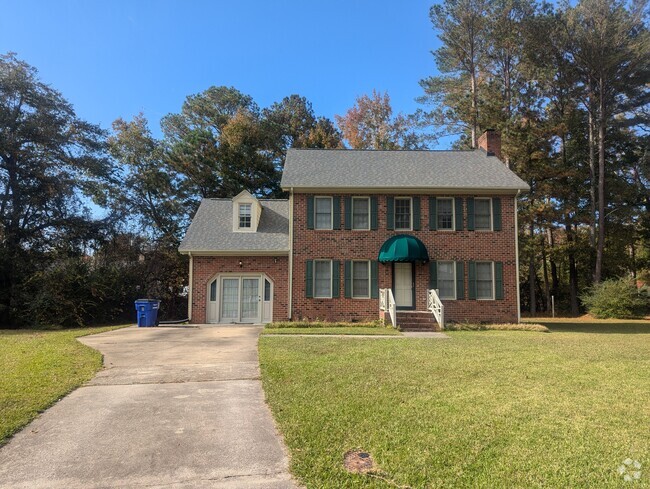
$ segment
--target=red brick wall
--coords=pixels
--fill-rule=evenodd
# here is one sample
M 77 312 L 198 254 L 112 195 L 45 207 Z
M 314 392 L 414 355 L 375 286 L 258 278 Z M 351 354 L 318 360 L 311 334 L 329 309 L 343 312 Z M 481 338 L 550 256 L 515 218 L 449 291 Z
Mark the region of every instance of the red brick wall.
M 206 256 L 193 256 L 192 310 L 192 324 L 202 324 L 206 322 L 206 304 L 208 284 L 218 273 L 265 273 L 273 282 L 274 287 L 273 308 L 273 321 L 279 321 L 288 319 L 288 258 L 284 256 L 252 256 L 230 257 Z M 242 260 L 242 267 L 238 265 Z
M 358 231 L 344 230 L 344 196 L 341 194 L 341 230 L 308 230 L 306 219 L 307 194 L 294 194 L 293 305 L 293 319 L 363 320 L 368 319 L 377 319 L 379 310 L 378 299 L 345 299 L 343 291 L 343 261 L 357 259 L 376 259 L 381 245 L 390 237 L 396 234 L 411 234 L 419 238 L 426 246 L 431 260 L 478 261 L 482 260 L 503 262 L 504 299 L 491 301 L 463 300 L 444 300 L 446 320 L 453 321 L 517 322 L 517 309 L 514 196 L 501 196 L 502 216 L 502 230 L 494 232 L 476 231 L 467 231 L 466 202 L 464 208 L 464 231 L 428 231 L 429 195 L 420 195 L 421 211 L 421 230 L 409 232 L 386 230 L 386 195 L 378 195 L 378 229 L 374 231 Z M 305 262 L 312 259 L 332 259 L 341 261 L 341 297 L 337 299 L 323 299 L 305 298 Z M 426 292 L 429 281 L 429 265 L 418 263 L 416 267 L 416 310 L 426 310 Z M 392 288 L 392 268 L 390 264 L 379 264 L 379 288 Z M 467 273 L 469 268 L 465 264 L 465 298 L 468 294 Z

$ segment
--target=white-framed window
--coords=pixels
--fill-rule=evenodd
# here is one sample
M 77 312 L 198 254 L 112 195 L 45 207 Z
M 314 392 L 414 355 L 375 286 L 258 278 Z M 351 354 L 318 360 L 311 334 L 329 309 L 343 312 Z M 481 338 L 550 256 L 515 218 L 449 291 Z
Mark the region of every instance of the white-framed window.
M 395 230 L 412 230 L 412 199 L 409 197 L 398 197 L 394 199 L 394 226 Z
M 313 287 L 313 296 L 316 298 L 332 298 L 332 260 L 314 260 L 314 267 L 313 278 L 314 282 Z
M 492 231 L 492 202 L 491 198 L 474 198 L 474 226 L 475 230 L 484 231 Z
M 353 197 L 351 200 L 352 230 L 370 230 L 370 198 L 366 197 Z
M 456 269 L 455 262 L 451 261 L 437 261 L 437 282 L 440 299 L 455 300 L 456 298 Z
M 454 230 L 454 198 L 436 198 L 437 210 L 437 230 Z
M 250 229 L 252 226 L 252 203 L 240 203 L 239 206 L 238 217 L 239 215 L 239 228 Z
M 370 298 L 370 261 L 355 261 L 357 260 L 351 262 L 351 270 L 352 298 Z
M 315 224 L 314 229 L 331 230 L 333 222 L 332 218 L 333 212 L 333 201 L 332 197 L 315 197 L 314 202 Z
M 494 266 L 493 262 L 476 262 L 476 296 L 478 300 L 494 300 Z

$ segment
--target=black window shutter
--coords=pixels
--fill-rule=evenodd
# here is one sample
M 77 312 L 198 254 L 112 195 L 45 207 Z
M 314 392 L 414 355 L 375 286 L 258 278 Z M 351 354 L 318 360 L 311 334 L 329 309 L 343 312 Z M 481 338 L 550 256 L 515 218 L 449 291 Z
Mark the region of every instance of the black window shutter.
M 332 226 L 334 230 L 340 229 L 341 220 L 340 207 L 340 197 L 336 196 L 332 198 L 333 213 L 332 220 Z
M 429 288 L 432 289 L 437 289 L 438 287 L 437 274 L 437 262 L 435 261 L 430 261 L 429 264 Z
M 338 298 L 340 295 L 340 260 L 332 260 L 332 298 Z
M 429 197 L 429 230 L 437 230 L 437 201 L 436 197 Z
M 463 201 L 462 197 L 457 197 L 454 199 L 455 203 L 455 231 L 463 231 Z
M 474 231 L 474 198 L 472 197 L 468 197 L 467 200 L 467 226 L 468 230 L 473 231 Z
M 351 230 L 352 228 L 352 208 L 351 210 L 352 204 L 352 200 L 350 196 L 346 196 L 344 200 L 345 228 L 347 230 Z
M 370 214 L 371 230 L 378 230 L 378 202 L 376 196 L 370 196 Z
M 471 300 L 476 300 L 477 296 L 476 285 L 476 269 L 475 262 L 470 261 L 468 264 L 468 298 Z
M 503 262 L 494 262 L 495 284 L 495 299 L 500 300 L 504 299 L 503 282 Z
M 413 230 L 417 231 L 421 229 L 420 219 L 421 215 L 420 208 L 420 197 L 412 197 L 413 209 Z
M 464 263 L 461 261 L 455 263 L 456 269 L 456 299 L 460 300 L 464 299 Z
M 386 218 L 387 224 L 387 229 L 389 230 L 393 230 L 394 228 L 394 198 L 392 197 L 387 197 L 387 214 Z
M 352 294 L 351 285 L 351 261 L 347 260 L 344 263 L 344 294 L 346 298 L 351 298 Z
M 313 261 L 308 259 L 305 263 L 306 279 L 305 285 L 306 297 L 309 298 L 313 298 Z
M 502 227 L 502 220 L 501 199 L 499 198 L 493 198 L 492 201 L 493 225 L 493 231 L 500 231 Z
M 312 196 L 308 196 L 307 199 L 307 228 L 310 229 L 314 229 L 314 197 Z
M 378 274 L 378 261 L 374 260 L 370 262 L 371 266 L 371 271 L 370 269 L 371 277 L 371 298 L 375 299 L 379 297 Z

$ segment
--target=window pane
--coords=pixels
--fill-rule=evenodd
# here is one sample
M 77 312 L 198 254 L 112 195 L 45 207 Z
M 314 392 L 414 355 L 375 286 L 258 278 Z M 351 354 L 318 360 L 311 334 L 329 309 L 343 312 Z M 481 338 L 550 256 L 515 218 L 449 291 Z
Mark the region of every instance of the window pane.
M 217 300 L 217 295 L 216 297 L 217 289 L 217 282 L 215 279 L 210 285 L 210 296 L 209 300 L 213 302 Z
M 369 264 L 365 261 L 354 261 L 352 264 L 352 297 L 369 297 Z
M 239 279 L 224 279 L 222 283 L 222 318 L 234 319 L 239 317 Z
M 352 222 L 353 229 L 369 229 L 369 203 L 368 199 L 362 198 L 364 199 L 352 199 L 353 215 L 353 224 Z
M 453 199 L 437 199 L 437 225 L 438 229 L 453 229 Z
M 315 261 L 314 272 L 314 297 L 331 297 L 331 261 Z
M 475 199 L 475 230 L 490 230 L 491 228 L 490 218 L 491 214 L 490 203 L 491 201 L 488 199 Z
M 451 299 L 455 298 L 454 266 L 454 262 L 438 262 L 437 266 L 438 282 L 439 294 L 441 298 Z
M 316 229 L 332 229 L 331 214 L 331 198 L 315 198 L 315 210 L 316 214 L 315 225 Z
M 477 289 L 477 299 L 492 299 L 493 297 L 492 263 L 476 263 Z
M 251 204 L 239 204 L 239 228 L 251 228 Z
M 264 300 L 266 301 L 270 301 L 271 299 L 271 284 L 268 279 L 267 281 L 265 278 Z
M 411 229 L 411 199 L 395 199 L 395 229 Z

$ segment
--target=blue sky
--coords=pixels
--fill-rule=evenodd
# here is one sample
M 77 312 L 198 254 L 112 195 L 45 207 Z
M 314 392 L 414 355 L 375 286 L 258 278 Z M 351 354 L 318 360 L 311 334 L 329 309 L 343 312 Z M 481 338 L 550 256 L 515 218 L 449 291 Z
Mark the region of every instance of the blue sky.
M 251 95 L 262 108 L 292 93 L 298 93 L 311 101 L 317 114 L 329 117 L 344 113 L 354 102 L 356 97 L 376 89 L 389 92 L 395 111 L 411 112 L 419 106 L 413 99 L 422 93 L 417 81 L 436 72 L 431 52 L 439 44 L 428 18 L 429 0 L 330 0 L 326 1 L 182 0 L 0 0 L 0 52 L 15 51 L 19 57 L 37 68 L 42 79 L 62 92 L 83 118 L 107 128 L 116 117 L 130 118 L 142 110 L 149 119 L 153 130 L 158 134 L 160 117 L 178 111 L 185 97 L 214 85 L 231 85 Z

